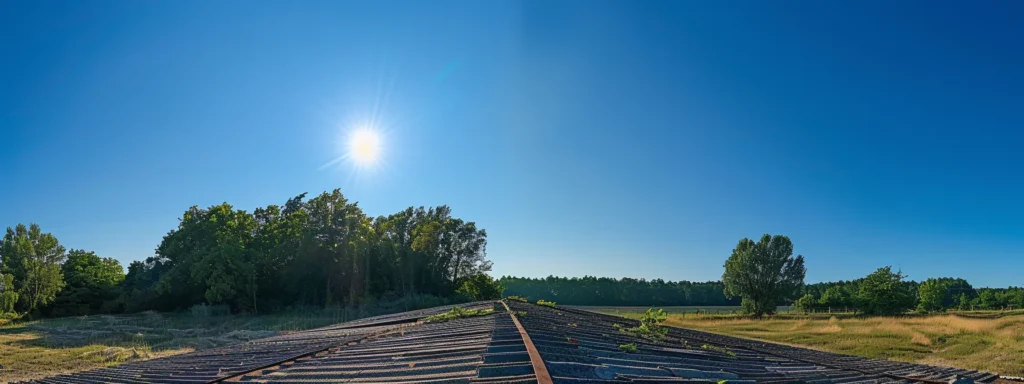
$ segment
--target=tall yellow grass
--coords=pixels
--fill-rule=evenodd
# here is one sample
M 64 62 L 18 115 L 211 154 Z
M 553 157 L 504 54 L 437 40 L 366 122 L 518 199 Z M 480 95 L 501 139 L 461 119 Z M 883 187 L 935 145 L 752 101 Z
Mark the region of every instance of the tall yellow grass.
M 676 314 L 669 317 L 665 324 L 676 326 L 813 348 L 874 358 L 882 358 L 990 371 L 1013 376 L 1024 376 L 1024 314 L 994 318 L 976 318 L 953 315 L 940 315 L 924 317 L 814 318 L 793 318 L 755 319 L 735 317 Z

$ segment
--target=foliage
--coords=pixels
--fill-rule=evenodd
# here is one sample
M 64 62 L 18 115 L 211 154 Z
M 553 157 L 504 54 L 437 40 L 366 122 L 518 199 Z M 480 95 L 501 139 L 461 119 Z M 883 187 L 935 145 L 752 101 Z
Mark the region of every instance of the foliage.
M 462 284 L 456 293 L 475 301 L 495 299 L 499 299 L 503 290 L 502 284 L 485 273 L 478 273 L 464 279 Z
M 626 344 L 620 344 L 619 346 L 619 350 L 628 353 L 635 353 L 637 352 L 637 348 L 636 344 L 630 343 Z
M 899 271 L 894 272 L 888 266 L 879 269 L 866 277 L 859 283 L 859 291 L 857 300 L 859 309 L 865 314 L 872 315 L 894 315 L 901 314 L 914 307 L 914 296 L 908 285 L 904 284 L 903 280 L 906 276 Z
M 526 298 L 518 296 L 512 295 L 514 296 L 510 296 L 506 297 L 507 300 L 511 300 L 523 302 L 528 302 Z
M 423 321 L 426 323 L 437 323 L 462 318 L 482 316 L 491 314 L 495 311 L 492 309 L 467 309 L 455 306 L 450 309 L 449 311 L 435 315 L 426 317 Z
M 827 288 L 820 296 L 818 303 L 821 307 L 832 309 L 830 308 L 844 308 L 853 306 L 852 293 L 844 287 L 839 285 L 834 285 Z
M 225 316 L 230 314 L 230 308 L 225 305 L 207 305 L 204 303 L 203 303 L 190 307 L 188 312 L 193 316 L 200 317 L 221 316 Z
M 796 310 L 803 312 L 810 312 L 816 308 L 818 304 L 818 300 L 814 296 L 810 294 L 805 294 L 793 303 Z
M 728 355 L 733 357 L 737 356 L 734 352 L 727 348 L 707 344 L 703 344 L 701 348 L 705 350 L 715 351 L 716 352 Z
M 48 310 L 49 314 L 53 316 L 66 316 L 113 312 L 119 311 L 120 304 L 116 301 L 120 293 L 119 288 L 125 277 L 125 273 L 119 262 L 111 258 L 101 258 L 92 252 L 72 249 L 68 252 L 66 260 L 61 269 L 64 276 L 65 286 L 61 292 L 57 295 L 53 304 Z
M 543 306 L 552 307 L 553 309 L 556 305 L 556 303 L 552 301 L 546 301 L 542 299 L 540 300 L 538 300 L 536 304 Z
M 156 309 L 161 310 L 184 309 L 196 304 L 227 305 L 235 311 L 275 311 L 298 305 L 355 305 L 364 300 L 422 293 L 443 296 L 453 295 L 470 280 L 469 294 L 498 298 L 491 287 L 473 285 L 483 280 L 478 275 L 489 270 L 492 264 L 485 259 L 486 233 L 473 223 L 454 218 L 447 206 L 432 208 L 409 208 L 393 215 L 370 218 L 354 203 L 345 198 L 338 189 L 307 200 L 302 193 L 281 206 L 272 205 L 247 213 L 226 203 L 203 209 L 194 206 L 184 213 L 177 228 L 167 234 L 157 249 L 157 254 L 143 262 L 130 264 L 123 294 L 126 310 Z
M 18 294 L 15 289 L 13 281 L 13 275 L 9 274 L 0 274 L 0 315 L 10 313 L 14 313 L 16 304 L 18 300 Z
M 800 292 L 806 272 L 803 256 L 793 257 L 793 244 L 787 236 L 773 236 L 766 234 L 757 242 L 745 238 L 740 241 L 726 262 L 723 282 L 725 286 L 724 294 L 729 297 L 740 296 L 749 301 L 750 313 L 758 317 L 767 314 L 773 314 L 778 303 L 785 300 L 792 300 Z
M 711 306 L 733 306 L 740 305 L 739 298 L 728 300 L 723 293 L 724 285 L 720 282 L 701 282 L 653 280 L 626 278 L 619 279 L 603 277 L 599 278 L 590 276 L 567 278 L 569 277 L 524 278 L 507 276 L 500 279 L 505 287 L 505 294 L 536 300 L 538 298 L 550 299 L 566 305 L 638 306 L 684 306 L 688 305 Z
M 632 328 L 625 328 L 618 324 L 614 326 L 622 333 L 637 337 L 655 341 L 663 339 L 667 333 L 668 329 L 659 325 L 667 319 L 667 314 L 662 309 L 654 310 L 654 308 L 649 308 L 640 318 L 640 325 Z
M 8 227 L 0 246 L 0 272 L 11 274 L 19 300 L 16 309 L 25 312 L 32 312 L 53 301 L 59 291 L 64 287 L 64 283 L 60 265 L 65 257 L 64 249 L 52 234 L 42 233 L 39 226 L 33 223 L 27 229 L 24 224 L 19 224 L 13 229 Z

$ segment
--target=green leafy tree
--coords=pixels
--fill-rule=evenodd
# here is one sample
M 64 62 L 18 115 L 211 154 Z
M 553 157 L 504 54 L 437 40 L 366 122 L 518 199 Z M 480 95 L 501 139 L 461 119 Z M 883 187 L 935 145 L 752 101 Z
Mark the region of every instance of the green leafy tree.
M 947 292 L 949 285 L 937 279 L 928 279 L 919 285 L 918 297 L 919 295 L 918 311 L 923 312 L 929 312 L 938 311 L 944 309 L 943 299 Z
M 837 285 L 832 285 L 823 292 L 819 300 L 819 304 L 824 307 L 831 309 L 845 308 L 851 306 L 851 296 L 843 286 Z
M 42 233 L 39 226 L 34 223 L 27 227 L 21 223 L 13 229 L 8 227 L 0 248 L 0 262 L 3 268 L 2 272 L 12 274 L 19 301 L 17 308 L 25 312 L 31 312 L 53 301 L 56 295 L 63 287 L 64 283 L 60 265 L 63 261 L 65 249 L 52 234 Z
M 15 312 L 15 306 L 18 300 L 18 294 L 15 289 L 13 275 L 9 274 L 0 274 L 0 314 L 11 313 Z
M 813 311 L 818 304 L 818 300 L 814 296 L 810 294 L 805 294 L 794 302 L 794 306 L 798 311 L 806 313 Z
M 989 289 L 981 289 L 978 298 L 978 308 L 983 309 L 991 310 L 1000 309 L 1000 304 L 995 290 Z
M 966 293 L 962 293 L 959 295 L 957 307 L 958 309 L 963 311 L 970 310 L 971 308 L 971 302 Z
M 745 238 L 740 241 L 726 262 L 723 276 L 724 292 L 727 297 L 740 296 L 750 303 L 749 313 L 757 317 L 775 313 L 778 302 L 794 299 L 802 286 L 806 272 L 803 256 L 793 257 L 793 244 L 787 236 L 773 236 L 766 234 L 757 242 Z
M 893 315 L 900 314 L 914 307 L 915 299 L 911 286 L 904 283 L 905 275 L 898 271 L 893 272 L 890 266 L 886 266 L 877 270 L 863 279 L 859 284 L 859 291 L 857 299 L 859 310 L 865 314 L 874 315 Z
M 64 277 L 65 287 L 56 297 L 49 312 L 54 316 L 61 316 L 84 315 L 98 313 L 118 312 L 121 304 L 116 301 L 119 295 L 119 285 L 124 281 L 125 273 L 118 260 L 110 258 L 101 258 L 93 252 L 72 249 L 68 252 L 66 260 L 61 268 Z
M 495 280 L 485 273 L 479 273 L 463 279 L 462 286 L 455 292 L 476 301 L 484 300 L 497 299 L 501 298 L 504 289 L 500 281 Z

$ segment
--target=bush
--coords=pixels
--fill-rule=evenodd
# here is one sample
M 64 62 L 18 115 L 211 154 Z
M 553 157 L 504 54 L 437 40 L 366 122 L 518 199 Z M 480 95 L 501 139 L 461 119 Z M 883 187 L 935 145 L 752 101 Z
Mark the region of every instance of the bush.
M 538 305 L 550 307 L 554 308 L 556 305 L 556 303 L 551 301 L 546 301 L 542 299 L 541 299 L 537 301 L 537 303 Z
M 634 343 L 631 343 L 627 344 L 623 344 L 619 345 L 619 349 L 624 352 L 629 353 L 636 353 L 637 351 L 637 347 Z
M 513 295 L 514 296 L 510 296 L 506 297 L 507 300 L 511 300 L 523 302 L 525 303 L 529 301 L 524 297 Z
M 500 282 L 495 280 L 485 273 L 479 273 L 470 277 L 466 278 L 456 292 L 457 293 L 475 301 L 498 299 L 500 298 L 504 288 Z
M 455 319 L 488 315 L 495 311 L 492 309 L 479 309 L 475 310 L 471 309 L 466 309 L 459 307 L 454 307 L 450 310 L 440 314 L 429 316 L 424 319 L 424 323 L 433 323 L 444 322 Z
M 646 339 L 656 341 L 663 339 L 669 330 L 659 325 L 667 319 L 667 314 L 662 309 L 654 310 L 654 308 L 649 308 L 641 318 L 639 327 L 625 328 L 618 324 L 614 326 L 622 333 L 636 337 L 640 337 Z
M 805 295 L 798 299 L 794 302 L 794 306 L 798 311 L 806 313 L 810 312 L 816 307 L 817 301 L 813 295 L 809 294 L 805 294 Z
M 194 316 L 201 317 L 217 316 L 230 315 L 230 308 L 225 305 L 207 305 L 204 303 L 195 305 L 189 308 L 189 312 Z

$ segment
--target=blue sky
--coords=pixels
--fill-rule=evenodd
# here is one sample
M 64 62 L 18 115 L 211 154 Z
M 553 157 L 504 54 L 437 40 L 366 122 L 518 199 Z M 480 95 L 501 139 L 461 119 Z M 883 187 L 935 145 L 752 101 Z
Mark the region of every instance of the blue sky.
M 35 221 L 69 247 L 89 249 L 127 262 L 147 257 L 188 206 L 229 202 L 245 210 L 339 187 L 371 215 L 387 214 L 411 205 L 452 205 L 455 214 L 487 228 L 495 275 L 587 275 L 699 280 L 720 279 L 723 262 L 739 239 L 768 233 L 789 235 L 807 259 L 808 282 L 858 278 L 885 264 L 901 268 L 913 278 L 958 275 L 979 286 L 1024 285 L 1024 152 L 1024 11 L 1020 2 L 958 3 L 884 2 L 392 2 L 109 1 L 103 2 L 3 2 L 0 14 L 0 226 Z M 343 133 L 367 121 L 386 134 L 380 165 L 357 171 L 349 162 L 323 167 L 343 152 Z

